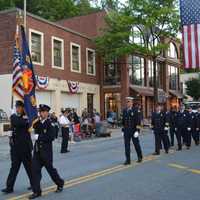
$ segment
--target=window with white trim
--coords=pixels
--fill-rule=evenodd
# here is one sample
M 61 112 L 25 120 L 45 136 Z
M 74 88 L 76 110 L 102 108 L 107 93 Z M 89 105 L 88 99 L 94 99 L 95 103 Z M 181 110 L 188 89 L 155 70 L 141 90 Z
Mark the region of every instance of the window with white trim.
M 64 40 L 56 37 L 52 37 L 52 66 L 53 68 L 64 69 Z
M 43 50 L 44 44 L 44 34 L 42 32 L 36 31 L 32 29 L 30 29 L 29 32 L 29 40 L 31 56 L 33 63 L 36 64 L 43 65 L 44 63 L 44 48 Z
M 95 75 L 96 71 L 95 54 L 95 50 L 89 49 L 87 47 L 86 52 L 86 57 L 87 61 L 86 59 L 87 64 L 86 62 L 87 68 L 87 74 L 91 75 Z
M 81 60 L 80 49 L 80 45 L 73 43 L 71 43 L 71 71 L 76 72 L 81 72 Z

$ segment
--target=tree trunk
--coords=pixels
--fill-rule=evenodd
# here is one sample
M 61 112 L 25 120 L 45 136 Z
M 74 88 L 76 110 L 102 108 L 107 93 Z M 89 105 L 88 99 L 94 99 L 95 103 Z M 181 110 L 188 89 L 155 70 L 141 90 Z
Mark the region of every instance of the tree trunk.
M 154 110 L 156 106 L 156 105 L 158 102 L 158 90 L 157 79 L 157 75 L 156 71 L 157 73 L 156 66 L 156 57 L 153 57 L 153 76 L 154 90 Z

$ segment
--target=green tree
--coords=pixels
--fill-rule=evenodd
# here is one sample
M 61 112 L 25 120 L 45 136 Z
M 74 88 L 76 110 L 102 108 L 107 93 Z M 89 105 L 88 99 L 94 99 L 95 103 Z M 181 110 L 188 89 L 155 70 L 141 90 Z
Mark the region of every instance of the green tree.
M 130 0 L 119 10 L 110 10 L 105 20 L 106 20 L 107 25 L 102 36 L 96 39 L 96 43 L 98 51 L 106 60 L 115 57 L 119 57 L 136 53 L 140 53 L 149 56 L 153 60 L 154 76 L 154 103 L 156 104 L 158 100 L 158 90 L 156 76 L 156 63 L 157 57 L 161 55 L 169 46 L 162 42 L 163 37 L 175 37 L 178 32 L 179 28 L 179 14 L 177 6 L 177 2 L 173 0 Z M 133 27 L 137 27 L 141 36 L 143 40 L 143 43 L 134 43 L 130 40 L 130 36 L 137 37 L 138 33 L 133 32 Z
M 99 9 L 98 8 L 92 7 L 89 1 L 87 0 L 81 0 L 77 1 L 73 0 L 27 0 L 27 11 L 34 14 L 42 17 L 49 20 L 54 21 L 60 20 L 64 18 L 67 18 L 79 15 L 87 14 L 95 11 Z M 17 7 L 23 9 L 23 6 L 24 0 L 0 0 L 0 10 Z
M 200 95 L 200 88 L 199 90 L 200 86 L 200 77 L 198 78 L 193 78 L 189 80 L 185 83 L 186 85 L 186 91 L 187 95 L 191 96 L 193 99 L 197 101 L 198 99 L 199 101 Z

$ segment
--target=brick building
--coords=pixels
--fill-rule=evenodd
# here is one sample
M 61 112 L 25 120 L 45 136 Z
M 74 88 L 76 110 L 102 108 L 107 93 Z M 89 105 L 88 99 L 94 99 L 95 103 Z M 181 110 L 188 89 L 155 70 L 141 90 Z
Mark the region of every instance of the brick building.
M 131 96 L 135 97 L 135 102 L 140 104 L 145 118 L 149 117 L 153 109 L 153 63 L 150 57 L 146 57 L 142 55 L 133 53 L 133 54 L 125 57 L 120 60 L 117 59 L 110 63 L 102 63 L 100 70 L 101 74 L 100 76 L 101 90 L 101 112 L 105 117 L 108 110 L 113 110 L 120 114 L 122 108 L 125 104 L 125 96 Z M 181 45 L 180 41 L 172 39 L 163 39 L 163 43 L 169 43 L 169 49 L 160 56 L 157 60 L 157 70 L 158 92 L 159 102 L 164 104 L 168 109 L 172 106 L 178 106 L 182 97 L 180 90 L 180 68 L 182 64 L 180 60 L 181 56 Z M 60 21 L 58 23 L 65 26 L 94 38 L 102 34 L 101 30 L 105 25 L 104 17 L 107 13 L 103 11 L 84 16 L 80 16 Z M 130 40 L 134 43 L 143 43 L 142 39 L 138 33 L 136 38 L 130 37 Z M 132 30 L 138 31 L 135 26 Z
M 82 34 L 70 29 L 48 21 L 28 13 L 27 18 L 27 30 L 26 30 L 33 62 L 36 76 L 48 78 L 48 86 L 44 89 L 37 89 L 36 94 L 38 103 L 45 103 L 51 106 L 58 114 L 61 109 L 67 107 L 76 108 L 79 114 L 85 108 L 91 109 L 96 108 L 99 112 L 100 108 L 100 82 L 99 71 L 100 67 L 95 55 L 95 48 L 89 36 Z M 0 86 L 1 84 L 0 96 L 5 96 L 5 101 L 1 101 L 1 106 L 5 111 L 9 113 L 11 98 L 12 71 L 13 49 L 16 26 L 16 18 L 17 10 L 8 10 L 0 13 L 0 74 Z M 74 94 L 70 93 L 70 89 L 67 81 L 71 81 L 75 84 L 79 85 L 78 91 Z
M 125 103 L 125 97 L 130 95 L 135 97 L 137 103 L 141 105 L 143 111 L 144 117 L 149 117 L 153 107 L 153 66 L 151 58 L 138 54 L 133 54 L 125 57 L 119 60 L 114 60 L 110 63 L 104 63 L 95 54 L 95 46 L 92 39 L 102 34 L 101 30 L 105 25 L 104 19 L 106 12 L 102 11 L 87 15 L 64 19 L 56 23 L 53 23 L 28 13 L 27 20 L 27 31 L 36 74 L 40 76 L 45 76 L 49 78 L 49 83 L 47 88 L 42 90 L 37 90 L 37 98 L 40 103 L 46 103 L 52 106 L 55 111 L 59 112 L 61 107 L 72 107 L 77 109 L 79 114 L 83 108 L 93 109 L 93 107 L 101 111 L 104 117 L 109 110 L 113 110 L 120 114 L 121 110 Z M 170 48 L 157 59 L 157 75 L 159 90 L 159 101 L 168 107 L 178 105 L 182 96 L 180 92 L 179 76 L 181 63 L 180 42 L 176 40 L 165 39 L 164 43 L 170 43 Z M 16 10 L 11 10 L 0 13 L 0 25 L 1 29 L 0 40 L 0 84 L 11 88 L 12 57 L 16 20 Z M 80 87 L 77 93 L 73 95 L 69 93 L 69 88 L 67 83 L 70 80 L 74 82 L 79 82 Z M 134 42 L 142 42 L 139 36 L 136 38 L 129 38 Z M 11 91 L 5 101 L 9 104 L 11 96 Z M 4 90 L 0 90 L 0 95 L 4 95 Z

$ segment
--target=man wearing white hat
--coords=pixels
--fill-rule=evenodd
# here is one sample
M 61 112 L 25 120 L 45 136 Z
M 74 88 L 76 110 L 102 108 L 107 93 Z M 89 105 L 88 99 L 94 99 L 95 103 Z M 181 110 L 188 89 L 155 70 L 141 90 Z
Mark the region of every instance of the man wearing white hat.
M 138 162 L 142 162 L 142 157 L 143 159 L 139 138 L 140 127 L 141 121 L 141 114 L 140 110 L 137 109 L 139 108 L 133 107 L 133 98 L 131 97 L 127 97 L 126 100 L 126 107 L 123 111 L 122 122 L 123 128 L 122 130 L 124 134 L 125 153 L 126 159 L 124 165 L 128 165 L 131 164 L 130 153 L 130 141 L 132 140 L 133 143 L 138 157 Z

